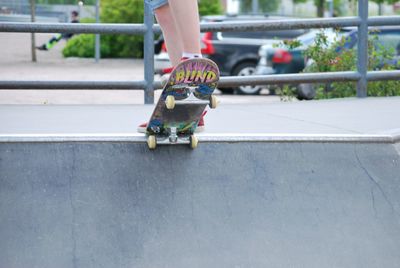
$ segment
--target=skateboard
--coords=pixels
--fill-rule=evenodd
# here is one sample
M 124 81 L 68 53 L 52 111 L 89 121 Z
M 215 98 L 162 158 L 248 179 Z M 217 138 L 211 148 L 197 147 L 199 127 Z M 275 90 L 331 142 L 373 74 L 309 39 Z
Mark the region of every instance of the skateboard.
M 149 121 L 146 131 L 148 147 L 154 150 L 158 144 L 189 144 L 192 149 L 197 148 L 198 140 L 194 133 L 199 122 L 207 105 L 211 108 L 216 108 L 217 104 L 217 100 L 213 93 L 217 85 L 219 78 L 219 71 L 217 65 L 211 60 L 202 58 L 185 60 L 176 66 L 165 83 L 162 92 Z

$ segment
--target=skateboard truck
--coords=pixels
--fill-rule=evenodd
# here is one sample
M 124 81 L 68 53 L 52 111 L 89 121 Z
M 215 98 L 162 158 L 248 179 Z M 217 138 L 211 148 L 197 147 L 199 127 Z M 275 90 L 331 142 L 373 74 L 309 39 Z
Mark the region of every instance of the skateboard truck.
M 174 128 L 171 128 L 169 136 L 159 137 L 157 139 L 156 135 L 149 135 L 147 141 L 147 142 L 149 149 L 155 149 L 158 145 L 167 144 L 165 145 L 174 144 L 189 144 L 192 149 L 196 148 L 198 144 L 198 139 L 195 135 L 191 134 L 190 136 L 178 136 L 176 127 L 172 127 Z
M 169 141 L 172 143 L 176 143 L 178 140 L 177 132 L 177 128 L 176 127 L 172 127 L 170 130 Z
M 218 103 L 217 98 L 213 95 L 211 95 L 209 100 L 205 100 L 197 98 L 194 94 L 196 87 L 189 87 L 190 91 L 190 93 L 188 97 L 182 100 L 176 100 L 174 96 L 170 95 L 166 97 L 165 102 L 166 106 L 168 110 L 174 109 L 175 105 L 200 104 L 203 104 L 208 105 L 213 109 L 217 107 Z

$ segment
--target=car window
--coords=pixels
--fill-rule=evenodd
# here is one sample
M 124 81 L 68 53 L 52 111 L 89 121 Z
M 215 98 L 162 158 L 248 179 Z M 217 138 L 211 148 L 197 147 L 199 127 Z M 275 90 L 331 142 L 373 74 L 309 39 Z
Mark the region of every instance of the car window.
M 378 32 L 377 35 L 378 41 L 385 49 L 393 50 L 398 56 L 400 51 L 398 51 L 400 47 L 400 31 L 390 31 L 386 32 Z
M 334 41 L 339 39 L 339 37 L 344 33 L 333 31 L 335 30 L 330 29 L 326 29 L 324 30 L 312 30 L 309 32 L 298 37 L 297 39 L 303 46 L 307 47 L 313 44 L 314 44 L 316 38 L 318 34 L 322 33 L 326 35 L 327 37 L 328 44 L 333 43 Z
M 317 33 L 316 31 L 310 31 L 310 32 L 303 35 L 297 38 L 298 41 L 303 45 L 308 46 L 312 44 L 313 43 Z

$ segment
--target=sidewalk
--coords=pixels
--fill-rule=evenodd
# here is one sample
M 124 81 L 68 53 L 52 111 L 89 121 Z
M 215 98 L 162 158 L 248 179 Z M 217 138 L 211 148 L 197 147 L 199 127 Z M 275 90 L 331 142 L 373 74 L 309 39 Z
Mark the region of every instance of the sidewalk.
M 88 58 L 63 58 L 62 51 L 66 41 L 62 40 L 49 51 L 36 51 L 37 58 L 37 62 L 31 62 L 31 38 L 29 33 L 0 33 L 0 49 L 2 56 L 0 59 L 0 80 L 42 80 L 46 81 L 57 80 L 69 81 L 78 80 L 88 81 L 93 80 L 105 81 L 112 80 L 118 81 L 137 80 L 143 80 L 143 59 L 102 59 L 97 64 L 94 59 Z M 112 104 L 139 104 L 143 103 L 143 93 L 140 91 L 125 91 L 77 90 L 73 91 L 57 90 L 0 90 L 0 104 L 95 104 L 101 103 Z M 52 34 L 36 34 L 36 44 L 39 45 L 51 38 Z
M 80 80 L 85 81 L 133 81 L 144 80 L 144 65 L 142 59 L 102 59 L 97 63 L 92 58 L 62 58 L 62 50 L 65 45 L 65 40 L 61 42 L 48 51 L 37 51 L 37 63 L 31 62 L 30 47 L 30 34 L 22 33 L 0 33 L 0 50 L 2 54 L 0 61 L 0 80 L 40 80 L 49 81 L 53 80 L 70 81 Z M 86 90 L 0 90 L 0 104 L 68 104 L 130 104 L 144 104 L 144 93 L 140 90 Z M 280 102 L 279 97 L 275 96 L 238 96 L 226 95 L 221 98 L 228 103 L 263 103 Z M 40 44 L 48 40 L 53 35 L 49 34 L 36 34 L 36 43 Z M 160 91 L 156 90 L 155 99 L 159 97 Z

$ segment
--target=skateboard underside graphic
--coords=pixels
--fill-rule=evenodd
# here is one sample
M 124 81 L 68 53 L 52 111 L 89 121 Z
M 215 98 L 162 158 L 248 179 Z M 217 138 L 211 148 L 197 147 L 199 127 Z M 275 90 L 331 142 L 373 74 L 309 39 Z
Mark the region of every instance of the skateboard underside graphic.
M 217 105 L 217 101 L 213 93 L 219 79 L 219 70 L 215 63 L 207 59 L 192 59 L 181 62 L 172 72 L 168 80 L 165 84 L 164 89 L 149 121 L 146 133 L 148 137 L 149 148 L 154 149 L 157 144 L 186 143 L 190 144 L 193 149 L 197 146 L 197 138 L 193 135 L 202 116 L 207 105 L 214 109 Z

